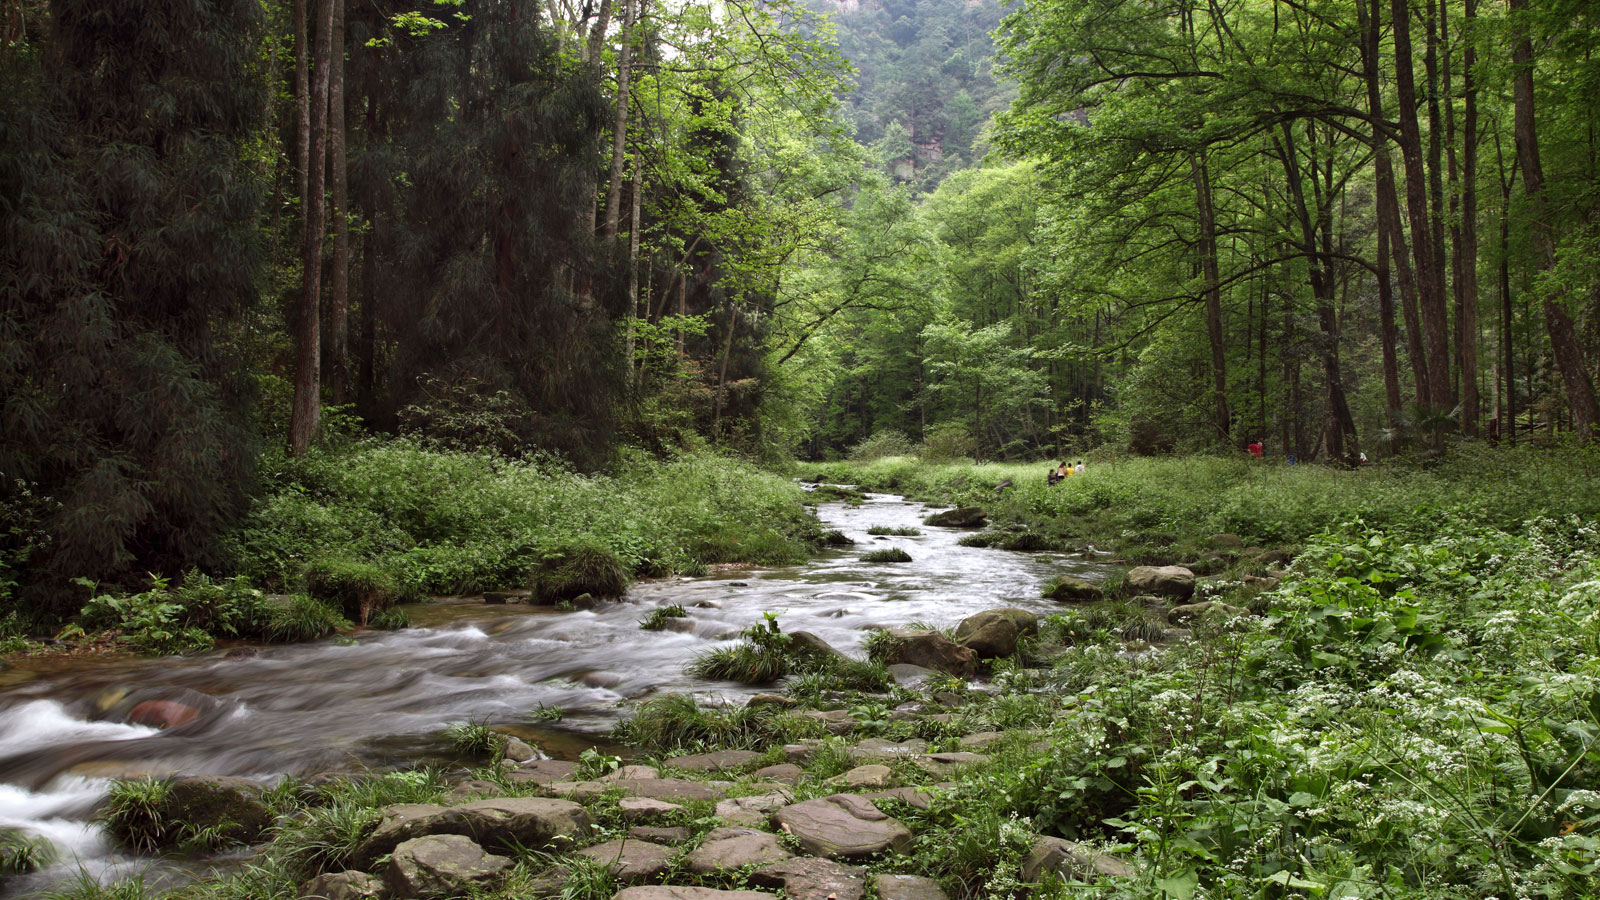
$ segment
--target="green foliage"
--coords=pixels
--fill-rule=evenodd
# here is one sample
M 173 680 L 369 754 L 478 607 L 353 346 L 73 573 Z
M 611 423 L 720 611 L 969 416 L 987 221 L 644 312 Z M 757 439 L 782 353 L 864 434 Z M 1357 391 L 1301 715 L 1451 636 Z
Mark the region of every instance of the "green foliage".
M 545 555 L 534 568 L 531 577 L 532 596 L 541 602 L 569 600 L 584 594 L 607 598 L 619 597 L 625 593 L 630 581 L 628 573 L 617 554 L 599 542 L 583 541 L 557 547 Z
M 852 448 L 849 454 L 850 459 L 856 461 L 869 461 L 881 458 L 912 455 L 915 448 L 911 440 L 901 431 L 891 428 L 878 431 Z
M 47 839 L 26 834 L 19 829 L 0 827 L 0 877 L 24 874 L 52 865 L 57 856 L 55 848 Z
M 268 623 L 262 636 L 269 640 L 283 642 L 292 642 L 318 639 L 350 626 L 350 622 L 342 617 L 334 608 L 309 596 L 297 594 L 269 605 Z
M 105 802 L 96 814 L 96 819 L 118 843 L 140 852 L 150 853 L 178 842 L 184 823 L 170 821 L 165 814 L 172 783 L 164 779 L 144 778 L 113 781 Z
M 497 758 L 503 753 L 506 743 L 505 736 L 497 732 L 485 721 L 454 723 L 446 727 L 442 733 L 444 739 L 458 755 L 466 757 L 480 757 L 487 756 Z
M 913 561 L 911 556 L 902 549 L 890 547 L 866 552 L 860 558 L 862 562 L 873 563 L 897 563 Z
M 355 851 L 381 820 L 381 808 L 394 804 L 438 802 L 444 795 L 448 786 L 438 771 L 423 769 L 391 772 L 383 775 L 335 781 L 317 788 L 304 809 L 281 825 L 269 849 L 268 857 L 272 866 L 294 876 L 295 883 L 327 871 L 338 871 L 348 868 Z
M 767 613 L 765 624 L 754 625 L 742 632 L 740 642 L 732 647 L 720 648 L 700 654 L 686 668 L 687 674 L 706 679 L 738 681 L 749 684 L 765 684 L 783 678 L 791 668 L 792 638 L 780 631 L 775 614 Z
M 923 532 L 917 527 L 872 526 L 867 529 L 868 535 L 881 536 L 920 536 Z
M 650 698 L 640 705 L 632 716 L 617 725 L 612 734 L 618 740 L 651 753 L 663 754 L 674 750 L 758 749 L 825 734 L 822 723 L 767 706 L 745 706 L 715 709 L 699 707 L 692 696 L 670 693 Z
M 648 631 L 656 631 L 663 630 L 670 619 L 687 617 L 689 613 L 680 605 L 668 605 L 654 608 L 639 624 L 640 629 Z
M 345 616 L 365 625 L 373 613 L 391 606 L 396 600 L 400 590 L 397 580 L 385 570 L 375 565 L 338 558 L 316 560 L 305 569 L 304 578 L 309 594 L 314 598 L 339 608 Z
M 411 627 L 410 615 L 404 608 L 392 607 L 380 611 L 372 615 L 368 623 L 369 627 L 378 630 L 399 630 Z
M 843 532 L 836 530 L 831 530 L 823 532 L 819 539 L 819 544 L 823 546 L 835 547 L 848 546 L 853 546 L 856 542 L 847 536 Z

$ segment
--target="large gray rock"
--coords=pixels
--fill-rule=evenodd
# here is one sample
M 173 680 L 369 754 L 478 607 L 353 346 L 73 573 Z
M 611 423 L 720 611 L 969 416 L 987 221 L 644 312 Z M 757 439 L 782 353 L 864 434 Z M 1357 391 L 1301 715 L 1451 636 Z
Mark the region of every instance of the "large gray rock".
M 576 851 L 575 856 L 592 860 L 611 869 L 615 877 L 625 885 L 658 878 L 666 872 L 675 853 L 673 849 L 654 843 L 635 840 L 612 840 Z
M 715 808 L 715 815 L 729 826 L 758 827 L 766 824 L 772 813 L 792 802 L 794 798 L 788 792 L 774 791 L 769 793 L 733 798 L 719 802 Z
M 681 805 L 649 798 L 629 797 L 620 799 L 618 804 L 623 822 L 629 824 L 640 824 L 660 821 L 684 810 Z
M 1043 597 L 1060 602 L 1087 602 L 1100 600 L 1104 593 L 1100 586 L 1080 578 L 1069 576 L 1060 576 L 1045 586 Z
M 894 787 L 897 783 L 897 779 L 892 769 L 887 766 L 879 764 L 869 764 L 856 767 L 840 775 L 828 780 L 828 784 L 846 791 L 867 790 L 876 790 Z
M 912 738 L 902 742 L 897 742 L 879 738 L 866 738 L 851 747 L 849 753 L 853 759 L 867 761 L 891 761 L 915 757 L 927 751 L 929 743 L 919 738 Z
M 751 767 L 763 758 L 763 753 L 746 750 L 723 750 L 709 753 L 679 756 L 665 760 L 664 767 L 686 771 L 705 772 L 740 771 Z
M 821 638 L 813 633 L 806 631 L 795 631 L 788 634 L 790 641 L 790 649 L 793 654 L 806 657 L 815 657 L 838 662 L 845 662 L 850 661 L 850 657 L 838 650 Z
M 1103 877 L 1132 877 L 1136 871 L 1127 863 L 1091 849 L 1083 845 L 1057 837 L 1037 836 L 1021 864 L 1021 877 L 1024 882 L 1038 882 L 1044 874 L 1051 873 L 1060 877 L 1093 881 Z
M 936 670 L 966 678 L 976 671 L 976 656 L 972 650 L 954 642 L 934 631 L 906 628 L 888 629 L 889 639 L 886 644 L 886 656 L 882 661 L 885 665 L 908 664 Z
M 980 612 L 966 618 L 958 626 L 955 633 L 956 641 L 970 649 L 981 659 L 992 659 L 1011 655 L 1015 652 L 1020 638 L 1024 633 L 1019 619 L 1011 609 L 993 609 Z M 1027 622 L 1037 631 L 1036 618 L 1024 612 Z
M 365 872 L 347 871 L 335 873 L 326 873 L 313 878 L 301 887 L 299 895 L 300 900 L 376 900 L 383 894 L 384 886 L 381 880 Z
M 931 526 L 970 528 L 980 527 L 985 523 L 986 513 L 982 507 L 976 506 L 967 506 L 944 511 L 931 515 L 924 520 L 924 524 Z
M 638 886 L 624 889 L 613 896 L 611 900 L 775 900 L 775 895 L 766 892 L 737 890 L 731 891 L 699 887 L 661 886 Z
M 701 844 L 684 858 L 684 863 L 691 872 L 702 875 L 741 868 L 752 865 L 759 866 L 792 858 L 793 854 L 784 848 L 776 835 L 747 827 L 728 827 L 716 829 L 708 833 Z
M 264 787 L 246 778 L 208 775 L 179 778 L 171 784 L 162 813 L 167 818 L 198 830 L 205 829 L 213 830 L 226 843 L 254 843 L 273 822 L 273 817 L 266 804 Z
M 1126 583 L 1133 594 L 1150 594 L 1163 597 L 1186 599 L 1193 595 L 1195 587 L 1195 574 L 1190 570 L 1180 566 L 1165 566 L 1159 567 L 1141 566 L 1133 569 L 1127 574 Z
M 570 780 L 579 769 L 579 763 L 559 760 L 533 760 L 524 763 L 516 770 L 508 774 L 507 779 L 514 783 L 524 783 L 545 784 Z
M 878 874 L 873 876 L 871 881 L 879 900 L 949 900 L 948 896 L 934 879 L 914 875 L 892 874 Z
M 692 834 L 686 826 L 635 826 L 628 830 L 627 836 L 632 839 L 670 846 L 674 846 L 686 842 Z
M 1193 619 L 1200 619 L 1213 616 L 1227 618 L 1245 615 L 1248 611 L 1221 601 L 1207 601 L 1177 606 L 1168 611 L 1167 616 L 1169 623 L 1176 624 Z
M 459 897 L 495 881 L 513 862 L 508 858 L 488 853 L 470 838 L 460 835 L 443 834 L 423 836 L 402 842 L 393 851 L 384 881 L 393 897 L 402 899 Z
M 881 812 L 870 800 L 850 794 L 836 794 L 785 807 L 774 816 L 775 823 L 797 840 L 808 854 L 836 859 L 852 859 L 889 851 L 904 853 L 910 850 L 913 835 L 903 824 Z
M 519 848 L 537 849 L 563 845 L 581 838 L 589 830 L 590 820 L 586 811 L 575 803 L 557 799 L 511 797 L 480 800 L 449 807 L 426 804 L 407 804 L 385 808 L 378 826 L 353 854 L 353 860 L 363 869 L 404 841 L 426 835 L 463 835 L 491 848 L 513 851 Z
M 761 887 L 780 889 L 792 900 L 861 900 L 865 892 L 865 870 L 824 859 L 808 858 L 797 858 L 769 865 L 755 871 L 748 879 L 751 884 Z

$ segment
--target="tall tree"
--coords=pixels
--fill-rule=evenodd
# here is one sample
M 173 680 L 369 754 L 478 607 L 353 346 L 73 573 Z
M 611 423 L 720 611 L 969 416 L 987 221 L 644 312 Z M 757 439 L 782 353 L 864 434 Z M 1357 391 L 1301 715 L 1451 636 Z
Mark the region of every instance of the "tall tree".
M 321 410 L 320 286 L 325 225 L 325 202 L 328 120 L 334 11 L 336 0 L 319 0 L 315 28 L 316 47 L 310 95 L 311 119 L 309 133 L 308 178 L 303 202 L 304 218 L 302 241 L 302 291 L 296 314 L 296 364 L 292 413 L 289 438 L 291 455 L 304 456 L 316 434 Z
M 342 405 L 349 401 L 349 287 L 350 241 L 348 206 L 348 161 L 346 140 L 345 59 L 345 0 L 335 0 L 330 62 L 328 157 L 333 242 L 329 283 L 330 305 L 328 345 L 329 380 L 333 404 Z

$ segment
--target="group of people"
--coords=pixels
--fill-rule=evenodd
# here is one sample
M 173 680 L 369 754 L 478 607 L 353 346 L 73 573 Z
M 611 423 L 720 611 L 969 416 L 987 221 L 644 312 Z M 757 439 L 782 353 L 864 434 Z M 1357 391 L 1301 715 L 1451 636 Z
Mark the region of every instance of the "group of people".
M 1075 474 L 1083 474 L 1085 470 L 1084 463 L 1080 460 L 1071 466 L 1063 461 L 1059 463 L 1057 467 L 1048 471 L 1047 476 L 1047 482 L 1050 487 Z
M 1263 458 L 1265 451 L 1264 442 L 1259 439 L 1255 439 L 1245 445 L 1245 451 L 1250 455 L 1258 459 Z M 1365 452 L 1359 452 L 1354 460 L 1348 461 L 1359 468 L 1369 465 L 1369 460 Z M 1286 455 L 1286 463 L 1291 466 L 1297 464 L 1297 457 L 1291 453 Z

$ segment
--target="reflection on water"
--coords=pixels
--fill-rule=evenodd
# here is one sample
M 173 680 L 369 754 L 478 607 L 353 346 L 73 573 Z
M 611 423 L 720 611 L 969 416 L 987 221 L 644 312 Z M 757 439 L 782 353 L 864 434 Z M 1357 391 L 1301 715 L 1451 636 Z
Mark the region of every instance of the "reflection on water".
M 688 678 L 682 671 L 686 661 L 774 611 L 785 631 L 810 630 L 845 652 L 858 653 L 865 630 L 916 621 L 950 625 L 977 610 L 1002 605 L 1049 611 L 1054 605 L 1039 598 L 1041 582 L 1062 572 L 1099 579 L 1103 566 L 1064 554 L 1021 554 L 956 546 L 963 531 L 920 526 L 924 510 L 895 496 L 873 495 L 860 507 L 826 504 L 822 517 L 859 543 L 796 566 L 636 585 L 625 602 L 572 612 L 458 600 L 421 607 L 413 629 L 231 654 L 225 650 L 194 658 L 49 660 L 8 670 L 0 687 L 0 824 L 43 835 L 94 874 L 114 874 L 127 865 L 85 821 L 111 777 L 133 774 L 203 773 L 262 777 L 399 765 L 438 752 L 435 734 L 448 723 L 469 720 L 518 723 L 552 755 L 572 758 L 625 714 L 627 701 L 661 691 L 689 691 L 735 701 L 756 689 Z M 669 603 L 689 609 L 688 631 L 644 632 L 636 624 L 653 607 Z M 154 708 L 151 704 L 176 704 L 198 715 L 164 731 L 127 722 Z M 562 708 L 561 734 L 527 726 L 526 713 L 541 706 Z M 913 556 L 910 564 L 862 564 L 861 551 L 896 546 Z M 873 537 L 865 533 L 873 525 L 923 527 L 920 537 Z

